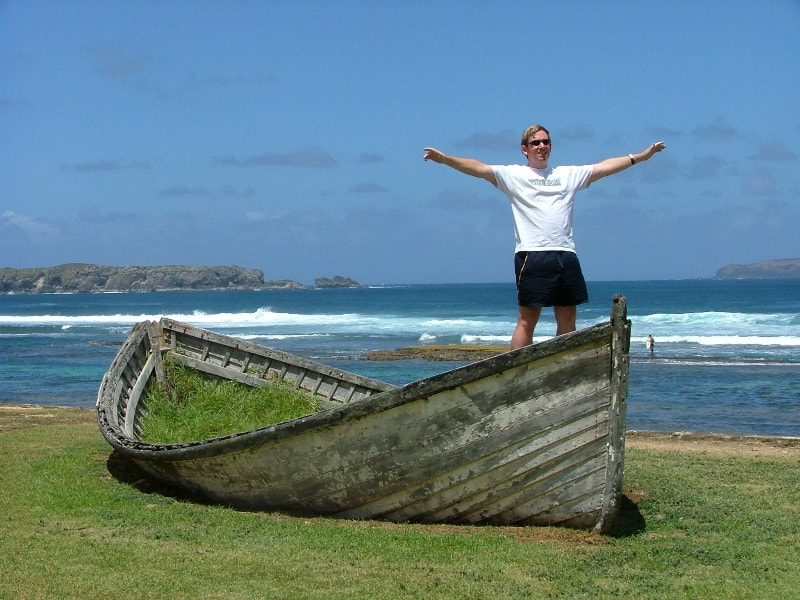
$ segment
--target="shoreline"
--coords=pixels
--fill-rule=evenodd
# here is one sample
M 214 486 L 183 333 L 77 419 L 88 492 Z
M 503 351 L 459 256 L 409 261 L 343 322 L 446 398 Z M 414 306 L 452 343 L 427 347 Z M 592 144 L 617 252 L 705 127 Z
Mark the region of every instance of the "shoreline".
M 770 436 L 705 432 L 664 432 L 644 430 L 627 430 L 626 435 L 626 445 L 629 449 L 638 450 L 693 452 L 719 455 L 787 457 L 800 460 L 800 437 L 786 436 Z M 13 430 L 58 425 L 80 425 L 95 424 L 95 408 L 90 408 L 28 404 L 10 404 L 0 402 L 0 434 Z

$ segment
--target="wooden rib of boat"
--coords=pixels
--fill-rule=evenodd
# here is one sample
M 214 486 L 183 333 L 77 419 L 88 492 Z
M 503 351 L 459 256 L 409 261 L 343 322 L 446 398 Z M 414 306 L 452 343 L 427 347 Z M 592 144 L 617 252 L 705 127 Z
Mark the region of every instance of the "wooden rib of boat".
M 100 430 L 113 448 L 132 459 L 153 478 L 213 502 L 246 509 L 273 510 L 347 518 L 423 522 L 555 525 L 607 532 L 619 509 L 623 473 L 630 330 L 625 297 L 616 295 L 609 321 L 398 387 L 316 363 L 292 355 L 167 319 L 136 325 L 104 377 L 98 393 L 97 413 Z M 163 377 L 163 357 L 168 354 L 199 372 L 253 386 L 284 380 L 322 400 L 323 409 L 311 415 L 218 438 L 173 444 L 146 443 L 139 438 L 142 420 L 147 411 L 147 384 Z

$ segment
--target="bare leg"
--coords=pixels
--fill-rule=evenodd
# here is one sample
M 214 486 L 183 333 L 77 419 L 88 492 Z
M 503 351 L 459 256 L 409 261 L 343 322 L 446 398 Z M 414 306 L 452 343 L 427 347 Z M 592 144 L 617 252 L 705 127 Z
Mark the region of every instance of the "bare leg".
M 520 306 L 518 322 L 512 336 L 511 345 L 511 349 L 513 350 L 532 344 L 533 332 L 538 321 L 541 311 L 541 307 L 528 307 Z
M 557 335 L 560 335 L 571 332 L 576 330 L 576 321 L 577 311 L 576 306 L 554 306 L 554 314 L 557 325 Z

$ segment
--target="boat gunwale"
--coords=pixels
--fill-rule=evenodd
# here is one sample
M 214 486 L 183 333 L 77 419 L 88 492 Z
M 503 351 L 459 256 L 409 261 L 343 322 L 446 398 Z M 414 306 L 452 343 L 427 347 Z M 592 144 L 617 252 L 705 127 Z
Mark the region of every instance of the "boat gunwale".
M 194 326 L 163 316 L 158 323 L 159 330 L 167 329 L 177 333 L 208 341 L 228 348 L 232 348 L 250 354 L 254 354 L 266 359 L 279 361 L 326 376 L 332 377 L 348 383 L 383 391 L 388 391 L 396 387 L 388 383 L 317 362 L 276 349 L 267 347 L 232 335 L 226 335 Z

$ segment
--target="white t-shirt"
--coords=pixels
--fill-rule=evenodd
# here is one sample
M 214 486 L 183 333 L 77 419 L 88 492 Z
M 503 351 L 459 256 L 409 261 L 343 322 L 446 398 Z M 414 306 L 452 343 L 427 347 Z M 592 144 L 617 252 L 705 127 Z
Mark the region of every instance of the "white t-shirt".
M 592 174 L 592 165 L 576 166 L 560 166 L 544 169 L 534 169 L 526 165 L 492 165 L 498 188 L 510 198 L 514 222 L 516 243 L 515 251 L 544 251 L 548 250 L 575 251 L 573 236 L 573 204 L 576 191 L 589 187 L 589 179 Z

